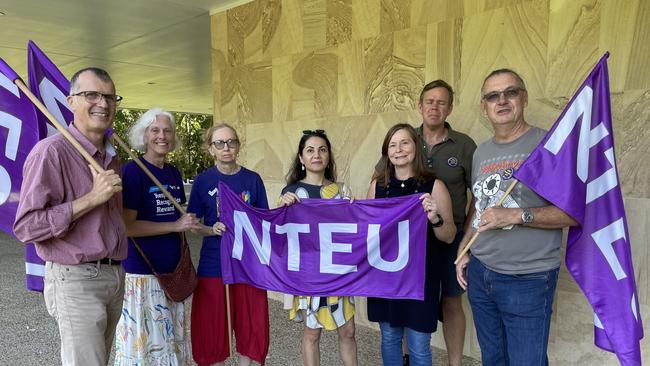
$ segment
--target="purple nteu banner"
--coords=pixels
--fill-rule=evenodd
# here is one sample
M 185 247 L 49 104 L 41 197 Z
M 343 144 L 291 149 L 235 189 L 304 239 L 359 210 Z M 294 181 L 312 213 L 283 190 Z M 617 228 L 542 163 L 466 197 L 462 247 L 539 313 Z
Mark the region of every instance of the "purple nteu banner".
M 224 283 L 245 283 L 261 288 L 296 295 L 329 296 L 366 296 L 423 300 L 426 248 L 426 226 L 428 221 L 417 195 L 396 198 L 354 201 L 342 200 L 306 199 L 293 205 L 270 210 L 257 209 L 246 204 L 223 183 L 219 183 L 220 220 L 228 227 L 221 240 L 221 266 Z
M 622 365 L 641 365 L 640 340 L 643 336 L 643 330 L 631 254 L 628 229 L 614 153 L 614 136 L 611 114 L 609 84 L 606 53 L 573 97 L 551 129 L 525 162 L 515 173 L 515 177 L 576 220 L 580 226 L 570 227 L 565 260 L 568 269 L 586 296 L 594 311 L 595 344 L 599 347 L 615 353 Z

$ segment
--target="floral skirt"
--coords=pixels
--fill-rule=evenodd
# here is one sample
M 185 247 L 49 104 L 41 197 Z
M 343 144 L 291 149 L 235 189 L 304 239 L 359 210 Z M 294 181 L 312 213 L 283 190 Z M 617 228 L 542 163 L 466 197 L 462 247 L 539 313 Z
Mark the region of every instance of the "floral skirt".
M 309 296 L 293 296 L 293 302 L 290 311 L 290 319 L 296 321 L 305 321 L 306 326 L 313 329 L 323 328 L 327 330 L 333 330 L 342 326 L 354 316 L 355 310 L 354 297 L 346 296 L 331 296 L 327 297 Z
M 116 329 L 115 343 L 116 347 L 115 358 L 115 366 L 172 366 L 189 365 L 191 361 L 189 346 L 189 335 L 186 335 L 186 324 L 184 303 L 176 303 L 166 297 L 163 290 L 155 276 L 149 275 L 131 274 L 127 273 L 125 280 L 125 292 L 122 313 Z

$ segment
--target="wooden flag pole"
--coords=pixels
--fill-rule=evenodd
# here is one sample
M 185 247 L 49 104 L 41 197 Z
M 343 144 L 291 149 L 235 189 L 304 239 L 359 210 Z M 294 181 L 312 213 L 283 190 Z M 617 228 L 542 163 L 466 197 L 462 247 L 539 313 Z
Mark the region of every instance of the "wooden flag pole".
M 70 133 L 64 126 L 59 123 L 56 119 L 34 94 L 31 92 L 21 79 L 15 79 L 14 83 L 49 120 L 52 124 L 73 146 L 94 169 L 99 173 L 104 172 L 104 170 L 101 166 L 81 145 Z
M 231 315 L 229 285 L 225 284 L 226 311 L 227 321 L 227 327 L 229 347 L 229 353 L 232 357 L 233 353 L 233 348 L 232 339 L 233 337 Z M 219 219 L 220 215 L 219 198 L 217 193 L 216 210 L 217 216 Z
M 114 133 L 110 138 L 117 143 L 129 156 L 144 172 L 154 183 L 161 191 L 165 196 L 175 207 L 182 215 L 186 215 L 186 211 L 168 191 L 164 187 L 161 183 L 142 162 L 130 149 L 130 148 L 119 136 Z
M 454 262 L 456 265 L 460 259 L 466 254 L 479 236 L 479 232 L 477 230 L 468 243 L 463 249 Z M 518 182 L 517 178 L 513 180 L 505 192 L 496 204 L 495 206 L 501 206 L 506 198 L 511 192 L 514 187 Z
M 230 354 L 232 357 L 233 353 L 232 330 L 231 317 L 230 302 L 229 289 L 229 285 L 227 284 L 225 285 L 226 297 L 226 306 L 227 318 L 228 334 L 229 348 Z

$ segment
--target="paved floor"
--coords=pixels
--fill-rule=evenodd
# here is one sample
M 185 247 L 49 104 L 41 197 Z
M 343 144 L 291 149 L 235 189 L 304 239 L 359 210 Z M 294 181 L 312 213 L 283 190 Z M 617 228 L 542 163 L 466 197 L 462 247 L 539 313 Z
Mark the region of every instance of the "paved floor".
M 59 340 L 57 327 L 53 319 L 46 313 L 41 294 L 26 291 L 24 284 L 24 250 L 22 244 L 12 237 L 0 231 L 0 315 L 2 319 L 0 325 L 0 365 L 37 365 L 42 366 L 59 364 Z M 270 299 L 269 304 L 270 309 L 271 341 L 269 354 L 266 362 L 268 366 L 283 365 L 301 365 L 299 354 L 299 340 L 303 325 L 289 321 L 279 302 Z M 381 365 L 381 358 L 379 348 L 379 331 L 359 326 L 357 330 L 358 353 L 360 365 Z M 321 364 L 325 366 L 341 364 L 337 350 L 336 332 L 324 332 L 321 341 Z M 434 365 L 446 365 L 446 355 L 443 350 L 434 349 Z M 198 256 L 200 243 L 197 237 L 190 236 L 190 242 L 194 257 Z M 463 365 L 480 365 L 477 361 L 465 357 Z M 236 365 L 235 360 L 231 359 L 227 365 Z

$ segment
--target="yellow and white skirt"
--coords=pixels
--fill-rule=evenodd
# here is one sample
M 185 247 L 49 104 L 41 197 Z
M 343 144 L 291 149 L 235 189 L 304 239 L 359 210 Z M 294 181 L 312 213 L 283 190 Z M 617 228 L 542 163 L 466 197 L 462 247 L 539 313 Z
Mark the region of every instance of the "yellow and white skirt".
M 186 338 L 186 324 L 184 303 L 178 303 L 168 299 L 155 276 L 127 273 L 125 280 L 125 293 L 121 317 L 117 326 L 115 340 L 115 366 L 128 366 L 143 365 L 156 366 L 160 365 L 171 366 L 189 365 L 191 361 L 189 342 L 189 334 Z
M 291 307 L 289 313 L 290 319 L 299 322 L 304 320 L 307 327 L 314 329 L 323 328 L 327 330 L 333 330 L 342 326 L 354 316 L 355 310 L 354 297 L 346 296 L 331 296 L 327 297 L 311 296 L 293 296 L 289 295 L 289 297 L 293 297 L 292 301 L 285 296 L 285 305 L 287 300 L 291 301 Z

